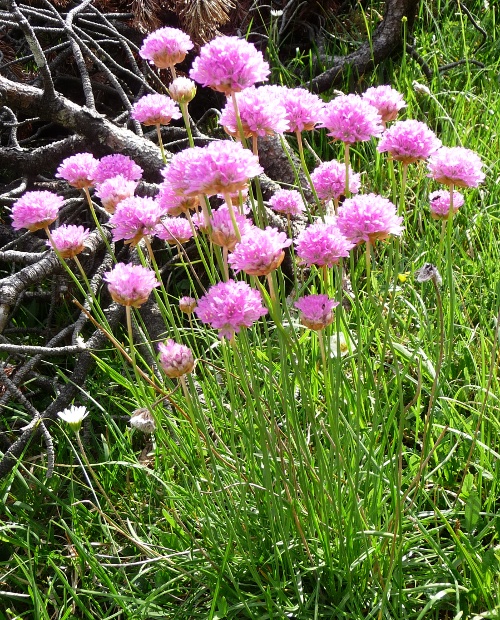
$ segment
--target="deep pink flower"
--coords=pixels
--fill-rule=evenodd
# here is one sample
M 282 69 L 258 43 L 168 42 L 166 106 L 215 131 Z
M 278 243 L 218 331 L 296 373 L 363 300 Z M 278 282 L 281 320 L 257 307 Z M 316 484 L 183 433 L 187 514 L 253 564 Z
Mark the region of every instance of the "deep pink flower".
M 261 317 L 268 313 L 262 304 L 262 298 L 259 292 L 251 288 L 246 282 L 229 280 L 228 282 L 222 282 L 212 286 L 204 296 L 200 298 L 195 312 L 202 322 L 210 324 L 212 328 L 219 330 L 219 337 L 231 339 L 235 333 L 239 332 L 242 327 L 249 327 Z
M 448 219 L 450 208 L 450 192 L 445 190 L 446 191 L 438 191 L 432 192 L 429 196 L 431 216 L 434 219 Z M 454 215 L 464 203 L 464 197 L 459 191 L 453 191 L 453 213 Z
M 398 216 L 395 205 L 384 197 L 371 193 L 364 195 L 360 195 L 345 200 L 338 212 L 337 224 L 340 230 L 346 237 L 356 244 L 362 243 L 363 241 L 373 243 L 377 240 L 384 240 L 390 235 L 401 236 L 403 229 L 402 225 L 403 218 Z
M 328 135 L 345 143 L 354 143 L 358 141 L 367 141 L 373 136 L 378 136 L 382 133 L 383 129 L 381 118 L 376 109 L 361 97 L 358 95 L 351 94 L 340 96 L 327 103 L 323 109 L 319 126 L 327 128 Z
M 168 89 L 171 99 L 176 102 L 184 104 L 190 102 L 195 97 L 197 90 L 196 84 L 193 81 L 186 77 L 180 76 L 173 80 Z
M 98 166 L 98 162 L 91 153 L 80 153 L 63 160 L 57 170 L 56 177 L 64 179 L 72 186 L 80 189 L 90 187 L 94 185 L 94 177 Z
M 112 154 L 101 158 L 98 163 L 93 176 L 94 181 L 97 186 L 107 180 L 119 176 L 132 181 L 139 181 L 142 177 L 143 169 L 133 161 L 130 157 L 120 154 Z
M 171 184 L 165 182 L 160 185 L 160 190 L 156 198 L 156 199 L 162 210 L 165 213 L 172 216 L 177 216 L 197 208 L 199 204 L 199 199 L 198 195 L 192 196 L 186 196 L 177 194 Z
M 48 191 L 31 191 L 26 193 L 13 204 L 11 212 L 12 221 L 12 225 L 15 230 L 26 228 L 32 232 L 47 227 L 57 219 L 58 213 L 63 204 L 63 198 L 52 192 Z
M 144 40 L 139 53 L 141 57 L 153 63 L 160 69 L 164 69 L 183 61 L 188 51 L 193 48 L 193 44 L 189 36 L 181 30 L 169 27 L 163 27 L 149 34 Z
M 203 165 L 202 161 L 205 156 L 206 150 L 201 147 L 192 147 L 174 154 L 169 163 L 161 172 L 165 181 L 165 185 L 170 186 L 176 194 L 187 197 L 197 196 L 199 193 L 198 189 L 194 187 L 191 181 L 191 169 L 199 170 Z
M 274 211 L 289 215 L 298 215 L 305 211 L 304 201 L 300 193 L 296 190 L 291 190 L 281 189 L 274 193 L 269 200 L 269 205 Z
M 51 237 L 52 243 L 49 239 L 45 244 L 51 248 L 55 246 L 62 258 L 72 258 L 83 251 L 85 246 L 85 242 L 90 234 L 90 231 L 82 226 L 70 225 L 63 225 L 51 231 Z
M 132 118 L 147 126 L 154 125 L 168 125 L 172 119 L 180 119 L 182 115 L 177 104 L 169 96 L 158 94 L 150 94 L 142 97 L 134 104 L 131 113 Z
M 211 241 L 219 246 L 228 248 L 229 251 L 233 251 L 235 246 L 238 242 L 230 214 L 227 206 L 222 206 L 212 212 L 210 220 L 211 229 L 210 236 Z M 235 217 L 239 232 L 241 237 L 248 234 L 254 227 L 251 221 L 243 215 L 235 212 Z
M 461 147 L 443 147 L 433 154 L 428 163 L 428 168 L 430 172 L 430 176 L 439 182 L 460 187 L 476 187 L 484 180 L 485 175 L 482 171 L 482 162 L 480 158 L 474 151 Z
M 113 214 L 118 204 L 125 199 L 134 196 L 134 193 L 137 186 L 137 181 L 127 179 L 121 175 L 107 179 L 98 185 L 96 185 L 96 196 L 100 198 L 103 207 L 108 213 Z
M 318 331 L 323 329 L 332 323 L 334 319 L 333 309 L 340 304 L 326 295 L 322 294 L 316 295 L 312 294 L 301 298 L 297 300 L 294 305 L 299 309 L 300 313 L 301 323 L 310 329 Z
M 159 238 L 165 241 L 170 245 L 184 244 L 193 237 L 193 232 L 190 224 L 187 219 L 180 217 L 164 217 L 155 229 L 155 235 Z
M 111 272 L 106 273 L 103 278 L 108 284 L 108 288 L 111 296 L 114 301 L 122 305 L 127 306 L 139 307 L 146 302 L 154 288 L 161 285 L 157 280 L 154 272 L 139 265 L 134 265 L 121 263 L 117 263 Z
M 345 195 L 346 169 L 345 164 L 332 160 L 321 164 L 312 172 L 310 176 L 319 199 L 323 201 L 336 200 Z M 353 172 L 351 167 L 349 167 L 349 189 L 350 193 L 354 194 L 358 192 L 360 187 L 360 175 Z
M 227 94 L 240 91 L 262 81 L 266 81 L 270 72 L 268 63 L 264 61 L 262 53 L 258 51 L 253 44 L 236 37 L 222 36 L 216 38 L 201 48 L 199 57 L 194 60 L 190 73 L 190 77 L 202 85 Z
M 406 120 L 397 122 L 385 131 L 377 147 L 378 152 L 389 152 L 392 159 L 399 161 L 405 164 L 409 164 L 419 160 L 426 159 L 440 148 L 441 142 L 434 133 L 426 124 L 415 120 Z
M 153 234 L 157 225 L 164 214 L 160 206 L 153 198 L 134 196 L 119 202 L 114 213 L 109 220 L 109 224 L 114 227 L 112 232 L 114 241 L 124 239 L 126 243 L 130 243 L 133 247 L 145 236 Z
M 285 256 L 284 248 L 288 247 L 293 241 L 287 238 L 286 234 L 274 228 L 268 227 L 264 230 L 254 226 L 251 231 L 242 237 L 240 242 L 236 245 L 233 252 L 228 258 L 228 262 L 236 273 L 242 271 L 250 275 L 259 276 L 268 274 L 279 267 Z
M 287 131 L 294 132 L 301 132 L 305 130 L 313 130 L 320 121 L 325 103 L 315 94 L 311 93 L 303 88 L 289 88 L 282 86 L 273 85 L 261 87 L 267 91 L 284 106 L 289 127 Z
M 189 315 L 193 312 L 197 305 L 197 301 L 195 298 L 188 296 L 183 296 L 179 301 L 179 309 L 184 313 Z
M 178 378 L 193 371 L 195 363 L 192 351 L 187 346 L 177 343 L 173 339 L 169 339 L 162 343 L 158 343 L 159 355 L 159 362 L 166 375 L 170 378 Z
M 388 85 L 380 85 L 382 86 L 368 88 L 362 96 L 365 101 L 366 101 L 376 108 L 384 123 L 395 120 L 400 109 L 406 107 L 403 97 L 399 92 Z
M 354 244 L 343 235 L 335 223 L 325 222 L 320 221 L 305 228 L 298 236 L 295 242 L 297 255 L 308 266 L 314 265 L 331 267 L 338 262 L 340 258 L 347 257 Z

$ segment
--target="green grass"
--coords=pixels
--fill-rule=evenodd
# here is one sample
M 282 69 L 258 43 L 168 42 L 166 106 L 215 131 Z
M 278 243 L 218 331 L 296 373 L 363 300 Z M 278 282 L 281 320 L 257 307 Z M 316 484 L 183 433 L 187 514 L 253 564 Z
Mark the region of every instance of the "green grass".
M 30 453 L 1 484 L 4 517 L 0 524 L 0 618 L 53 619 L 215 619 L 318 618 L 433 619 L 498 618 L 500 611 L 500 470 L 498 348 L 500 221 L 498 178 L 499 52 L 495 3 L 469 2 L 468 7 L 490 36 L 478 51 L 481 36 L 455 2 L 422 2 L 415 30 L 417 52 L 433 68 L 464 58 L 482 61 L 484 68 L 464 64 L 435 76 L 426 95 L 416 92 L 412 83 L 426 84 L 417 63 L 407 56 L 386 63 L 356 86 L 390 83 L 403 94 L 408 106 L 402 117 L 426 121 L 447 146 L 462 145 L 478 152 L 485 163 L 487 180 L 479 189 L 465 190 L 466 201 L 454 220 L 450 265 L 437 255 L 440 227 L 428 217 L 427 194 L 435 188 L 423 164 L 411 167 L 406 194 L 405 232 L 397 265 L 395 241 L 375 248 L 372 291 L 367 291 L 362 251 L 349 265 L 354 291 L 349 308 L 337 312 L 335 324 L 326 332 L 328 366 L 323 366 L 317 335 L 299 326 L 285 299 L 283 275 L 277 274 L 283 315 L 271 314 L 239 337 L 233 348 L 195 320 L 193 329 L 167 304 L 167 323 L 176 322 L 178 339 L 192 346 L 199 361 L 188 381 L 190 402 L 170 379 L 164 385 L 171 396 L 154 408 L 159 427 L 145 458 L 146 438 L 131 430 L 123 418 L 158 398 L 148 385 L 137 383 L 130 368 L 113 349 L 96 353 L 97 365 L 84 391 L 92 421 L 83 434 L 86 454 L 102 489 L 98 488 L 73 435 L 63 427 L 52 427 L 56 452 L 55 475 L 47 481 L 45 456 Z M 352 166 L 363 172 L 363 190 L 393 195 L 384 158 L 376 154 L 374 143 L 353 147 Z M 288 83 L 308 69 L 310 54 L 302 50 L 287 68 L 275 63 L 274 80 Z M 430 282 L 416 283 L 413 275 L 426 262 L 437 263 L 445 281 L 438 294 Z M 341 158 L 339 147 L 317 132 L 306 138 L 322 159 Z M 355 343 L 349 354 L 338 359 L 328 337 L 341 331 Z M 302 289 L 320 285 L 314 269 Z M 455 310 L 450 306 L 450 274 L 455 286 Z M 440 346 L 443 341 L 444 355 L 438 377 Z M 169 289 L 173 305 L 180 291 Z M 345 42 L 334 53 L 351 49 Z

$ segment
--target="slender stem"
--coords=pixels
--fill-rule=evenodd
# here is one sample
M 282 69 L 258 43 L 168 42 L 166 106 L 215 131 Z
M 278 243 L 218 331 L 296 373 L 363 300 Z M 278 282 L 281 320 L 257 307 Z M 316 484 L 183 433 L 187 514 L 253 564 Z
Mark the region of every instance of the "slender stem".
M 349 181 L 350 159 L 350 143 L 344 143 L 345 151 L 344 161 L 345 165 L 345 197 L 348 198 L 350 197 Z
M 156 127 L 158 139 L 158 143 L 160 148 L 163 161 L 166 165 L 167 161 L 161 134 L 161 128 L 160 123 L 156 123 Z
M 112 249 L 109 243 L 108 239 L 103 230 L 98 219 L 90 194 L 88 186 L 83 188 L 83 189 L 93 218 L 97 228 L 114 262 L 116 262 L 116 258 Z
M 228 207 L 228 208 L 236 237 L 239 243 L 241 240 L 241 236 L 235 216 L 234 209 L 232 203 L 231 195 L 229 193 L 225 193 L 224 196 L 225 201 Z
M 228 248 L 227 246 L 223 246 L 223 261 L 224 275 L 224 279 L 226 282 L 229 281 L 229 277 L 228 258 Z
M 190 147 L 194 147 L 194 141 L 192 133 L 189 115 L 188 110 L 188 103 L 179 103 L 180 108 L 182 113 Z
M 371 290 L 371 242 L 367 241 L 369 242 L 366 242 L 366 250 L 365 254 L 366 264 L 366 274 L 368 291 L 370 292 Z
M 296 135 L 298 148 L 299 152 L 299 156 L 302 168 L 312 192 L 316 203 L 322 214 L 322 204 L 317 195 L 317 193 L 312 181 L 305 159 L 304 149 L 303 146 L 302 135 L 300 131 L 296 131 Z
M 252 146 L 253 154 L 258 157 L 258 136 L 255 134 L 253 134 L 252 137 Z
M 321 353 L 322 361 L 323 365 L 325 382 L 326 382 L 326 380 L 328 369 L 327 365 L 325 348 L 324 343 L 323 334 L 323 330 L 318 330 L 317 332 L 320 351 Z
M 242 123 L 237 100 L 235 92 L 231 92 L 231 97 L 235 113 L 240 140 L 243 146 L 247 148 L 247 143 L 244 130 Z
M 171 73 L 172 81 L 176 79 L 177 77 L 175 66 L 174 64 L 170 64 L 169 67 Z
M 125 306 L 126 314 L 126 318 L 129 341 L 130 355 L 131 361 L 138 384 L 142 387 L 142 383 L 140 379 L 140 375 L 138 371 L 136 360 L 135 346 L 133 336 L 132 324 L 131 313 L 131 306 Z
M 447 350 L 448 363 L 450 363 L 454 344 L 454 325 L 455 303 L 455 287 L 453 273 L 453 266 L 451 249 L 453 228 L 454 206 L 453 201 L 454 185 L 450 183 L 450 203 L 447 221 L 446 257 L 447 276 L 449 292 L 449 324 Z
M 407 179 L 408 164 L 403 162 L 401 165 L 401 183 L 399 203 L 399 211 L 398 215 L 403 216 L 405 211 L 405 194 Z

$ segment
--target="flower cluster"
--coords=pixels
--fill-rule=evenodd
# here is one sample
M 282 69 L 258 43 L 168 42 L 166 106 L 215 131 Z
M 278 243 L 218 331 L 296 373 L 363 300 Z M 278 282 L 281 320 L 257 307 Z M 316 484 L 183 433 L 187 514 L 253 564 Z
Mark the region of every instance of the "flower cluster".
M 400 161 L 404 164 L 409 164 L 421 160 L 426 159 L 440 148 L 441 142 L 432 131 L 424 123 L 414 120 L 406 120 L 397 122 L 387 130 L 384 133 L 377 147 L 378 152 L 389 152 L 390 156 L 396 161 Z
M 150 94 L 142 97 L 134 104 L 131 113 L 132 118 L 147 126 L 154 125 L 168 125 L 172 119 L 180 119 L 182 115 L 177 104 L 169 97 L 159 94 Z
M 308 266 L 314 265 L 331 267 L 338 262 L 340 258 L 347 257 L 350 250 L 354 247 L 354 243 L 349 240 L 342 233 L 336 223 L 324 222 L 318 222 L 305 228 L 298 236 L 296 240 L 296 251 L 299 258 Z
M 233 251 L 238 241 L 229 210 L 227 206 L 223 206 L 213 211 L 210 220 L 211 229 L 210 236 L 211 241 L 217 245 L 222 247 L 226 247 L 229 251 Z M 253 230 L 253 225 L 249 219 L 238 213 L 234 214 L 240 236 L 244 236 Z
M 134 196 L 135 190 L 137 186 L 137 181 L 129 179 L 120 174 L 119 175 L 111 177 L 96 185 L 96 196 L 100 198 L 103 207 L 108 213 L 113 214 L 118 204 L 125 199 Z
M 242 271 L 250 275 L 259 276 L 268 274 L 279 267 L 284 258 L 284 248 L 288 247 L 293 241 L 287 238 L 286 234 L 268 226 L 265 230 L 255 227 L 251 231 L 241 238 L 241 242 L 236 245 L 233 252 L 228 258 L 228 262 L 236 273 Z
M 126 243 L 130 243 L 134 247 L 144 236 L 153 234 L 158 223 L 163 213 L 159 204 L 153 198 L 133 196 L 125 199 L 118 203 L 115 211 L 108 221 L 113 228 L 113 241 L 124 239 Z
M 48 191 L 31 191 L 26 193 L 13 204 L 11 213 L 12 221 L 12 225 L 15 230 L 26 228 L 32 232 L 40 229 L 44 229 L 56 220 L 60 209 L 63 203 L 63 198 L 52 192 Z
M 291 190 L 281 189 L 274 193 L 272 197 L 269 200 L 269 205 L 274 211 L 288 215 L 299 215 L 300 213 L 304 212 L 305 208 L 303 199 L 300 193 L 296 190 Z
M 399 92 L 388 85 L 383 85 L 381 86 L 368 88 L 362 96 L 364 100 L 376 108 L 384 124 L 397 118 L 399 110 L 407 106 L 406 105 L 402 96 Z
M 317 126 L 324 127 L 328 130 L 328 135 L 336 139 L 349 144 L 361 141 L 367 141 L 373 136 L 378 136 L 382 133 L 383 129 L 381 118 L 376 108 L 361 97 L 353 94 L 339 96 L 324 106 L 321 118 L 321 123 Z
M 166 242 L 170 245 L 176 245 L 185 243 L 193 237 L 193 230 L 187 219 L 180 217 L 168 217 L 162 219 L 162 220 L 155 229 L 155 235 Z
M 173 339 L 169 339 L 164 343 L 159 343 L 158 347 L 159 351 L 159 363 L 166 375 L 170 378 L 178 378 L 191 372 L 194 368 L 195 363 L 192 351 L 187 346 L 177 343 Z
M 101 158 L 98 162 L 93 175 L 93 179 L 96 185 L 102 184 L 106 181 L 118 176 L 130 181 L 139 181 L 142 177 L 143 169 L 134 162 L 130 157 L 120 154 L 112 154 Z
M 82 226 L 70 225 L 62 225 L 51 232 L 51 239 L 45 243 L 50 247 L 54 247 L 60 254 L 62 258 L 72 258 L 83 251 L 85 246 L 85 242 L 90 234 L 90 231 Z
M 147 301 L 151 293 L 154 288 L 161 285 L 157 280 L 154 272 L 139 265 L 117 263 L 111 272 L 106 273 L 103 278 L 108 284 L 108 289 L 111 296 L 114 301 L 124 306 L 128 306 L 139 307 Z
M 346 194 L 346 165 L 333 160 L 320 164 L 311 174 L 311 180 L 316 191 L 318 198 L 323 201 L 337 200 L 342 196 Z M 351 166 L 349 169 L 349 190 L 351 194 L 358 193 L 360 186 L 360 175 L 353 172 Z
M 57 170 L 56 177 L 64 179 L 72 186 L 80 189 L 92 187 L 95 183 L 94 179 L 98 164 L 98 160 L 90 153 L 80 153 L 63 160 Z
M 183 61 L 187 53 L 193 48 L 193 44 L 189 36 L 181 30 L 169 27 L 163 27 L 153 32 L 145 38 L 139 52 L 140 56 L 154 64 L 161 69 L 168 68 Z
M 302 324 L 312 330 L 318 331 L 324 328 L 333 322 L 334 318 L 333 309 L 340 304 L 326 296 L 328 295 L 321 294 L 319 295 L 311 295 L 305 296 L 297 300 L 294 305 L 300 310 L 300 319 Z
M 482 162 L 479 156 L 474 152 L 466 148 L 460 147 L 442 147 L 429 159 L 428 166 L 430 172 L 430 176 L 440 183 L 462 187 L 476 187 L 484 180 L 485 176 L 482 170 Z
M 370 243 L 385 239 L 390 235 L 400 236 L 403 230 L 402 223 L 403 218 L 398 216 L 395 205 L 384 197 L 372 193 L 364 195 L 359 195 L 345 201 L 339 210 L 337 222 L 341 232 L 356 245 L 363 242 Z
M 434 219 L 448 219 L 451 205 L 453 214 L 455 214 L 464 203 L 464 196 L 459 192 L 453 190 L 453 207 L 451 204 L 451 196 L 449 191 L 434 191 L 429 196 L 431 216 Z

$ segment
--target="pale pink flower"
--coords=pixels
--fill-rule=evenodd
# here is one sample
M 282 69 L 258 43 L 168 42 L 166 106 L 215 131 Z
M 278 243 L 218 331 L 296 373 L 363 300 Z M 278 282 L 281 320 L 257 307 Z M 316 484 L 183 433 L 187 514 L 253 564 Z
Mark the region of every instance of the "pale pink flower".
M 56 177 L 64 179 L 72 186 L 80 189 L 90 187 L 94 185 L 94 177 L 98 166 L 98 162 L 91 153 L 80 153 L 64 159 L 57 170 Z
M 200 298 L 195 313 L 203 323 L 209 323 L 213 329 L 219 329 L 219 339 L 225 337 L 229 339 L 243 327 L 249 327 L 261 317 L 267 314 L 267 309 L 263 307 L 261 293 L 251 288 L 246 282 L 229 280 L 228 282 L 221 282 L 211 287 L 205 295 Z
M 144 40 L 139 53 L 141 57 L 153 63 L 160 69 L 164 69 L 183 61 L 187 53 L 193 48 L 193 44 L 189 36 L 181 30 L 169 27 L 163 27 L 149 34 Z
M 323 201 L 336 200 L 346 194 L 345 188 L 346 176 L 346 167 L 344 163 L 334 160 L 321 163 L 311 174 L 311 180 L 316 191 L 318 198 Z M 360 186 L 360 175 L 353 172 L 351 167 L 349 167 L 349 190 L 351 194 L 358 193 Z
M 156 198 L 156 199 L 162 210 L 165 213 L 172 216 L 177 216 L 197 208 L 199 204 L 199 199 L 198 195 L 191 196 L 187 196 L 177 193 L 170 183 L 165 182 L 160 185 L 160 190 Z
M 321 116 L 319 127 L 325 127 L 328 131 L 327 135 L 346 143 L 350 144 L 359 141 L 368 141 L 373 136 L 378 136 L 382 133 L 383 129 L 381 118 L 376 109 L 359 95 L 350 94 L 340 96 L 327 103 L 323 109 Z
M 297 300 L 294 305 L 300 310 L 300 319 L 302 324 L 310 329 L 317 331 L 321 330 L 332 323 L 334 319 L 333 309 L 340 304 L 324 294 L 313 294 L 301 298 Z
M 197 301 L 195 298 L 188 296 L 183 296 L 179 301 L 179 309 L 184 313 L 189 315 L 193 312 L 197 305 Z
M 203 161 L 206 153 L 206 149 L 199 147 L 192 147 L 174 154 L 169 163 L 161 172 L 166 185 L 170 186 L 176 194 L 187 197 L 197 196 L 199 193 L 198 189 L 192 185 L 191 178 L 191 169 L 199 170 L 203 165 Z
M 380 85 L 382 86 L 368 88 L 362 96 L 365 101 L 366 101 L 376 108 L 384 124 L 385 123 L 395 120 L 399 111 L 406 106 L 402 94 L 388 85 Z
M 169 339 L 162 343 L 158 343 L 159 355 L 159 363 L 166 375 L 170 378 L 178 378 L 193 371 L 195 363 L 192 351 L 187 346 L 177 343 L 173 339 Z
M 304 201 L 300 193 L 296 190 L 292 190 L 280 189 L 272 195 L 272 196 L 269 200 L 269 205 L 274 211 L 288 215 L 298 215 L 305 211 Z
M 235 246 L 238 242 L 229 210 L 227 206 L 222 206 L 212 212 L 210 220 L 211 229 L 210 236 L 211 241 L 219 246 L 228 248 L 229 251 L 233 251 Z M 235 213 L 235 219 L 239 230 L 240 236 L 246 235 L 252 231 L 254 227 L 251 221 L 243 215 L 239 213 Z
M 450 197 L 450 192 L 445 190 L 446 191 L 438 191 L 432 192 L 429 196 L 431 216 L 434 219 L 448 219 L 451 204 Z M 453 191 L 453 213 L 454 215 L 464 203 L 464 197 L 459 191 Z
M 139 181 L 142 177 L 143 169 L 133 161 L 130 157 L 120 154 L 112 154 L 101 158 L 98 162 L 93 177 L 96 186 L 103 183 L 107 180 L 119 176 L 132 181 Z
M 25 193 L 22 197 L 15 201 L 11 209 L 12 225 L 15 230 L 26 228 L 32 232 L 47 227 L 57 219 L 59 211 L 63 204 L 63 198 L 52 192 L 48 191 L 31 191 Z
M 385 131 L 377 147 L 378 152 L 389 152 L 392 159 L 400 161 L 404 164 L 409 164 L 419 160 L 426 159 L 440 148 L 441 142 L 434 133 L 426 124 L 415 120 L 406 120 L 397 122 Z
M 155 229 L 155 235 L 166 242 L 170 245 L 182 244 L 185 243 L 192 238 L 193 232 L 190 224 L 187 219 L 180 217 L 164 217 Z
M 51 232 L 51 241 L 46 241 L 46 245 L 51 248 L 54 247 L 60 254 L 62 258 L 72 258 L 83 251 L 85 246 L 85 242 L 90 234 L 90 231 L 82 226 L 70 225 L 62 225 Z
M 117 263 L 111 272 L 106 273 L 103 278 L 108 284 L 108 289 L 113 300 L 121 305 L 128 306 L 139 307 L 147 301 L 151 293 L 154 288 L 160 286 L 153 271 L 139 265 L 134 265 L 121 263 Z
M 113 214 L 118 204 L 122 201 L 127 198 L 133 197 L 137 185 L 137 181 L 129 179 L 121 175 L 107 179 L 96 186 L 96 195 L 101 201 L 103 207 L 108 213 Z
M 180 119 L 182 115 L 177 104 L 169 96 L 158 94 L 150 94 L 142 97 L 133 105 L 131 113 L 132 118 L 147 126 L 154 125 L 168 125 L 172 119 Z
M 264 230 L 253 226 L 253 229 L 242 237 L 240 242 L 236 245 L 233 252 L 228 258 L 228 262 L 235 272 L 243 271 L 249 275 L 259 276 L 266 275 L 279 267 L 283 260 L 285 255 L 284 248 L 288 247 L 293 241 L 287 238 L 286 234 L 274 228 L 268 227 Z
M 189 103 L 195 97 L 197 90 L 196 84 L 193 81 L 186 77 L 180 76 L 173 80 L 168 89 L 170 96 L 175 102 L 183 104 Z
M 338 212 L 337 224 L 342 234 L 356 244 L 364 242 L 373 243 L 377 240 L 384 240 L 390 235 L 401 236 L 403 229 L 402 224 L 403 218 L 398 216 L 395 205 L 384 197 L 371 193 L 364 195 L 359 195 L 344 201 Z
M 236 37 L 222 36 L 216 38 L 201 48 L 199 57 L 194 60 L 190 73 L 190 77 L 202 85 L 227 94 L 240 91 L 262 81 L 266 81 L 270 72 L 268 63 L 264 61 L 262 53 L 258 51 L 253 44 Z
M 476 187 L 484 181 L 485 175 L 482 171 L 482 162 L 480 158 L 474 151 L 461 147 L 443 147 L 433 154 L 428 163 L 428 168 L 430 172 L 430 176 L 440 183 L 462 187 Z
M 145 236 L 153 234 L 157 225 L 164 214 L 159 204 L 152 197 L 142 197 L 134 196 L 119 202 L 114 213 L 110 216 L 109 224 L 114 227 L 112 233 L 114 241 L 124 239 L 126 243 L 130 243 L 133 247 Z
M 340 258 L 347 257 L 354 244 L 343 235 L 335 223 L 320 221 L 305 228 L 298 236 L 295 242 L 297 255 L 305 264 L 309 266 L 313 265 L 331 267 L 338 262 Z

